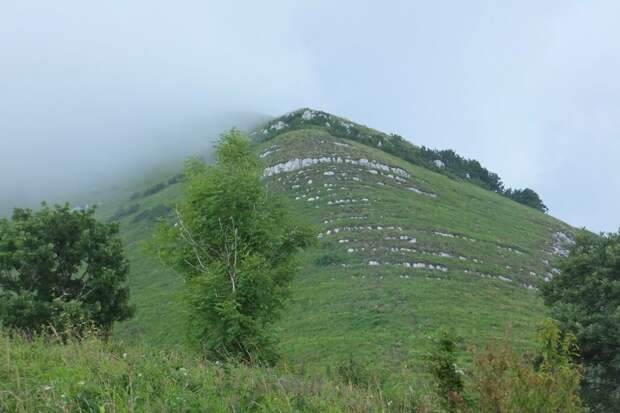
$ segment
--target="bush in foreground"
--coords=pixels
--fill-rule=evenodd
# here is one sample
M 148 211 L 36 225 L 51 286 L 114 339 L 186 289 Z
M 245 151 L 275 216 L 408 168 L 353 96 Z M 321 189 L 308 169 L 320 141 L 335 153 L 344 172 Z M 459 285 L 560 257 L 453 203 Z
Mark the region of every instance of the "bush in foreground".
M 49 328 L 62 332 L 69 328 L 75 333 L 84 328 L 94 326 L 105 335 L 109 333 L 114 322 L 128 319 L 133 311 L 128 303 L 129 292 L 124 283 L 129 269 L 116 224 L 104 224 L 94 219 L 94 209 L 80 210 L 71 210 L 68 205 L 49 207 L 45 202 L 37 212 L 27 209 L 15 209 L 12 220 L 0 219 L 0 325 L 31 333 L 38 333 Z
M 585 411 L 579 396 L 582 367 L 573 362 L 573 357 L 577 354 L 573 335 L 561 335 L 558 324 L 552 320 L 547 320 L 541 326 L 539 332 L 539 347 L 536 354 L 518 354 L 508 341 L 488 343 L 484 349 L 474 351 L 474 362 L 468 374 L 457 368 L 456 361 L 456 344 L 452 335 L 441 331 L 435 343 L 435 348 L 429 359 L 429 369 L 435 381 L 437 394 L 443 406 L 448 412 L 479 413 L 580 413 Z M 465 380 L 465 373 L 470 380 Z
M 538 355 L 534 356 L 529 354 L 520 355 L 507 343 L 489 343 L 484 350 L 477 353 L 474 358 L 473 381 L 474 394 L 478 401 L 474 411 L 484 413 L 508 413 L 512 412 L 529 413 L 574 413 L 585 412 L 579 394 L 582 368 L 571 360 L 576 353 L 573 336 L 561 336 L 558 325 L 554 321 L 548 320 L 540 327 Z

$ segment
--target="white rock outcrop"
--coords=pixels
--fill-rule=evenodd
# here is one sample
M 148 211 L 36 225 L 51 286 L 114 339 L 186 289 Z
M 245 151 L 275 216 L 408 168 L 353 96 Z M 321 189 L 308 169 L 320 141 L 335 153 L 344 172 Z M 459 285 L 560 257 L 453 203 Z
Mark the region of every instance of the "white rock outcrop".
M 438 196 L 435 194 L 422 191 L 417 188 L 413 187 L 408 187 L 409 190 L 421 195 L 428 196 L 432 198 L 436 198 Z
M 553 234 L 552 239 L 552 250 L 553 254 L 563 257 L 568 257 L 570 247 L 575 243 L 574 239 L 568 234 L 562 231 L 558 231 Z
M 308 109 L 304 111 L 301 117 L 304 120 L 309 121 L 307 120 L 311 120 L 316 116 L 316 112 Z
M 287 124 L 280 120 L 276 123 L 270 126 L 270 130 L 272 129 L 276 131 L 283 129 L 288 126 Z
M 404 169 L 387 165 L 376 161 L 364 158 L 358 159 L 345 158 L 338 156 L 325 156 L 316 158 L 296 158 L 270 166 L 264 169 L 263 176 L 267 177 L 283 173 L 295 171 L 304 168 L 320 164 L 347 164 L 359 166 L 374 172 L 376 174 L 380 171 L 396 175 L 407 178 L 410 176 Z
M 438 159 L 436 160 L 434 160 L 433 163 L 436 167 L 441 169 L 445 168 L 445 163 L 442 161 Z

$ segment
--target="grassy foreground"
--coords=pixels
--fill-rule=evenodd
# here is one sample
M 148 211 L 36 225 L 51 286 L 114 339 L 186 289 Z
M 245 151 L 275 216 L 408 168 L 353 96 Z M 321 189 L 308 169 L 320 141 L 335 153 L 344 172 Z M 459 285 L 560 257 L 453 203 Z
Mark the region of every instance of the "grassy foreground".
M 238 365 L 224 365 L 205 362 L 185 352 L 172 350 L 161 351 L 149 346 L 126 346 L 116 343 L 105 343 L 95 338 L 88 338 L 81 342 L 72 342 L 62 345 L 54 340 L 38 338 L 33 341 L 0 333 L 0 412 L 269 412 L 372 412 L 439 411 L 432 398 L 419 396 L 412 383 L 403 383 L 400 387 L 387 390 L 379 385 L 356 386 L 328 377 L 314 378 L 288 372 L 283 368 L 278 371 L 259 367 L 254 368 Z

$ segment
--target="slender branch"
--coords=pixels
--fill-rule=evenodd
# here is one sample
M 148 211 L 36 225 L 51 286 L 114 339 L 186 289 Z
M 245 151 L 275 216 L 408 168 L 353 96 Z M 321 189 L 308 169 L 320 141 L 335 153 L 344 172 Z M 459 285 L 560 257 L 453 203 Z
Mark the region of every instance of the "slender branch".
M 216 249 L 208 246 L 204 246 L 195 240 L 191 232 L 187 227 L 179 210 L 175 208 L 179 231 L 180 235 L 184 242 L 191 246 L 198 265 L 193 264 L 188 259 L 183 261 L 198 272 L 202 272 L 206 271 L 207 267 L 203 261 L 202 254 L 216 256 L 226 265 L 226 269 L 230 282 L 233 293 L 236 291 L 236 285 L 238 258 L 238 247 L 239 243 L 238 234 L 238 230 L 232 217 L 231 218 L 232 228 L 228 229 L 218 217 L 218 222 L 222 239 L 221 247 Z
M 223 238 L 223 242 L 224 256 L 227 268 L 228 275 L 230 280 L 233 293 L 236 291 L 236 264 L 237 266 L 236 257 L 237 246 L 236 237 L 236 229 L 233 218 L 231 216 L 233 235 L 234 233 L 234 237 L 232 241 L 232 252 L 230 244 L 231 242 L 229 239 L 228 232 L 222 223 L 221 219 L 218 218 L 218 222 L 220 226 L 220 230 Z M 231 262 L 231 256 L 235 256 L 233 262 Z
M 201 258 L 199 249 L 205 251 L 194 239 L 190 231 L 186 227 L 183 220 L 182 216 L 177 207 L 175 210 L 177 217 L 180 229 L 181 237 L 193 248 L 195 256 L 202 271 L 206 270 L 206 267 L 203 262 Z

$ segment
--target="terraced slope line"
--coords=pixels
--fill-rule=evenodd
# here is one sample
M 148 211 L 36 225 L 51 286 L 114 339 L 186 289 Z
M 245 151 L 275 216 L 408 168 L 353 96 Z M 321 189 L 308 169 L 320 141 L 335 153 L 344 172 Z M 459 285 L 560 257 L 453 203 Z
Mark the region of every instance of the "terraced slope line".
M 533 289 L 556 272 L 553 263 L 554 239 L 570 231 L 570 227 L 554 219 L 467 183 L 448 179 L 361 144 L 333 137 L 325 131 L 316 129 L 299 129 L 293 132 L 284 132 L 264 143 L 260 155 L 266 162 L 264 177 L 271 187 L 292 197 L 305 215 L 314 217 L 321 229 L 317 236 L 327 254 L 338 256 L 338 263 L 345 273 L 371 272 L 380 274 L 387 269 L 405 278 L 420 273 L 435 277 L 463 274 L 475 277 L 491 278 Z

